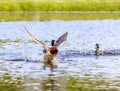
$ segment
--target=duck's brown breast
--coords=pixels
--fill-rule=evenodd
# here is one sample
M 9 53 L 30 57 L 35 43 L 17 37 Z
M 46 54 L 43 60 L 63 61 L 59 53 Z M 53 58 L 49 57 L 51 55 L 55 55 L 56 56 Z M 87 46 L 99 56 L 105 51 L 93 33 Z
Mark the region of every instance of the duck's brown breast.
M 57 54 L 58 53 L 58 49 L 56 48 L 51 48 L 50 51 L 51 54 Z

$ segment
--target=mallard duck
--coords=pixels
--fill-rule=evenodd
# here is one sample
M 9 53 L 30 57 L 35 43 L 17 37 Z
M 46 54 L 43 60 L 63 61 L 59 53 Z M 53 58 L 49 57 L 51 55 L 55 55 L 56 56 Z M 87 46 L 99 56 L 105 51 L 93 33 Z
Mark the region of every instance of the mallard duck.
M 95 45 L 95 49 L 94 53 L 95 55 L 99 55 L 99 44 L 97 44 Z
M 97 44 L 96 43 L 95 48 L 94 54 L 98 56 L 99 55 L 105 55 L 112 54 L 112 51 L 114 50 L 99 50 L 99 44 Z
M 51 42 L 51 46 L 54 46 L 56 42 L 54 41 L 56 40 L 52 40 Z M 43 52 L 43 53 L 47 53 L 47 51 L 44 47 Z
M 34 37 L 33 36 L 27 29 L 28 28 L 24 27 L 26 32 L 32 39 L 34 41 L 42 46 L 43 46 L 44 50 L 45 50 L 44 53 L 45 53 L 43 62 L 44 64 L 44 68 L 46 68 L 46 66 L 51 68 L 52 69 L 56 67 L 57 67 L 57 62 L 56 57 L 58 53 L 58 48 L 63 42 L 67 40 L 68 32 L 65 33 L 56 40 L 58 41 L 52 40 L 51 43 L 52 46 L 51 47 L 47 47 L 45 44 Z

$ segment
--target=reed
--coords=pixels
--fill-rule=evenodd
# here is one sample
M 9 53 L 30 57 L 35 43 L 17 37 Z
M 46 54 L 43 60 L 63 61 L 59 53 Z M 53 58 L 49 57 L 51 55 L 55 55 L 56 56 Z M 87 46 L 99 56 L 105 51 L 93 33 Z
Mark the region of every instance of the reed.
M 120 9 L 120 0 L 23 0 L 25 1 L 21 0 L 0 0 L 0 11 L 119 11 Z

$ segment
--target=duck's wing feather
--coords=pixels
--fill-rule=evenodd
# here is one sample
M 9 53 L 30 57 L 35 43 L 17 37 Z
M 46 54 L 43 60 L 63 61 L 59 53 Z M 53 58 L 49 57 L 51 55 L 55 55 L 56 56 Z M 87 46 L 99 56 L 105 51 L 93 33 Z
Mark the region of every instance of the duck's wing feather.
M 61 36 L 60 36 L 56 42 L 55 46 L 57 47 L 65 41 L 67 40 L 68 32 L 65 33 Z
M 42 46 L 46 49 L 48 49 L 48 47 L 42 42 L 37 39 L 28 31 L 26 27 L 24 27 L 25 31 L 32 39 L 34 41 Z

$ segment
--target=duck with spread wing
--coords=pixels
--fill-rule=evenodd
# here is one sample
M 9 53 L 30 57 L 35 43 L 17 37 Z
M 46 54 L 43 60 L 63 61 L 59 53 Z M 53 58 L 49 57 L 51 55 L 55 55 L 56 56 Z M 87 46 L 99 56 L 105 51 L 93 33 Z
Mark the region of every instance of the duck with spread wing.
M 50 67 L 52 69 L 57 67 L 57 62 L 56 57 L 58 53 L 58 48 L 63 42 L 67 40 L 68 32 L 65 33 L 56 40 L 58 41 L 52 40 L 51 43 L 51 47 L 47 47 L 44 43 L 35 38 L 27 29 L 28 28 L 24 27 L 26 32 L 32 39 L 34 41 L 42 46 L 43 46 L 45 55 L 44 56 L 44 60 L 43 61 L 45 69 L 46 67 Z

